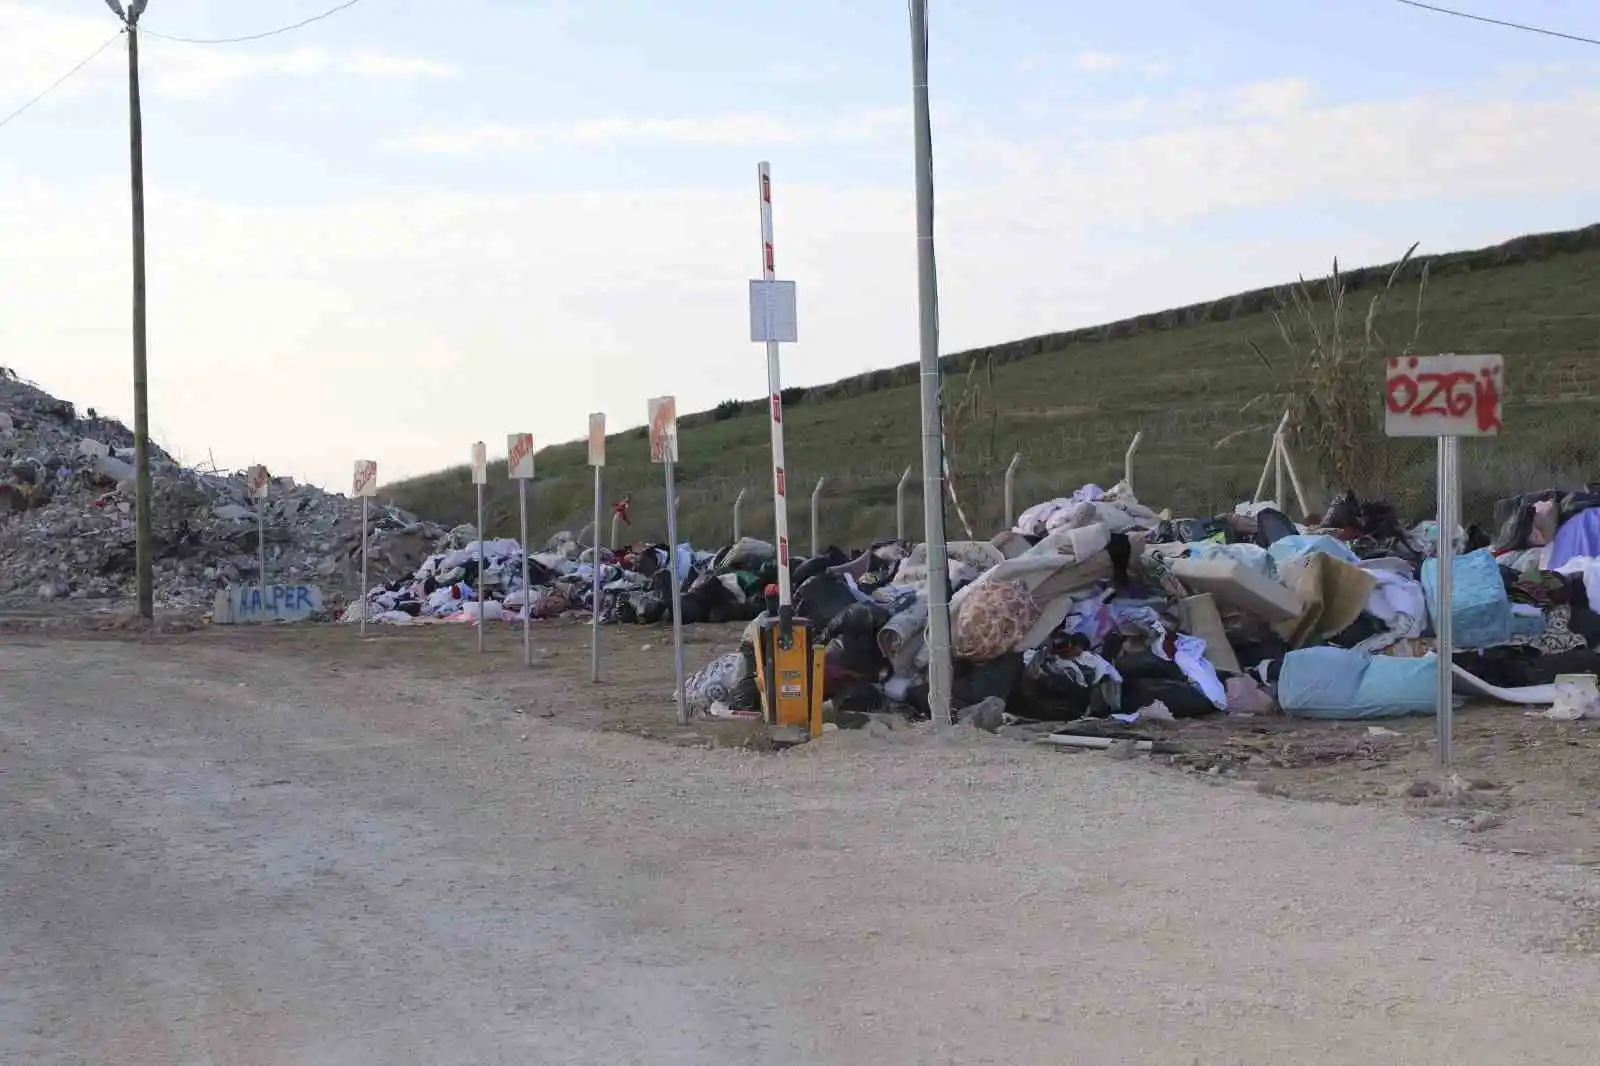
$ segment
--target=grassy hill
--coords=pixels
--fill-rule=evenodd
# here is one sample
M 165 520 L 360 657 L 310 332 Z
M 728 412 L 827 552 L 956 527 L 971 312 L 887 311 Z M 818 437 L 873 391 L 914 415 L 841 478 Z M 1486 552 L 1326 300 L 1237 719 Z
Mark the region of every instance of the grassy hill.
M 1135 431 L 1144 433 L 1134 472 L 1140 498 L 1183 514 L 1211 514 L 1249 496 L 1262 470 L 1273 426 L 1286 406 L 1305 394 L 1306 347 L 1287 344 L 1273 315 L 1288 300 L 1288 288 L 1261 290 L 1082 330 L 1043 336 L 945 356 L 944 414 L 959 498 L 979 537 L 990 535 L 1002 521 L 1002 472 L 1015 451 L 1023 455 L 1017 478 L 1018 509 L 1092 481 L 1107 486 L 1120 476 L 1123 455 Z M 1524 237 L 1496 247 L 1343 272 L 1347 303 L 1342 333 L 1359 334 L 1370 298 L 1394 278 L 1373 326 L 1392 343 L 1375 347 L 1357 366 L 1374 413 L 1380 409 L 1381 352 L 1397 351 L 1415 336 L 1418 351 L 1499 352 L 1508 358 L 1504 436 L 1463 445 L 1464 502 L 1469 517 L 1484 518 L 1494 497 L 1508 492 L 1600 478 L 1600 361 L 1600 225 L 1580 230 Z M 906 466 L 914 467 L 908 495 L 908 536 L 921 533 L 919 405 L 915 365 L 905 365 L 786 394 L 786 443 L 791 474 L 791 530 L 797 551 L 809 546 L 810 493 L 819 476 L 828 477 L 819 514 L 824 543 L 855 544 L 894 533 L 895 485 Z M 705 547 L 723 543 L 731 534 L 733 499 L 745 487 L 744 531 L 770 538 L 772 518 L 767 425 L 763 398 L 681 417 L 680 534 Z M 588 525 L 593 482 L 581 441 L 541 451 L 532 499 L 536 536 Z M 633 495 L 633 538 L 664 538 L 663 488 L 642 428 L 612 437 L 608 445 L 607 499 Z M 1409 514 L 1423 514 L 1432 506 L 1431 442 L 1372 441 L 1363 488 L 1390 496 Z M 466 466 L 393 485 L 396 502 L 442 521 L 472 522 L 476 501 Z M 501 466 L 490 474 L 490 530 L 515 532 L 517 498 Z M 1327 499 L 1326 461 L 1307 434 L 1296 441 L 1295 455 L 1315 507 Z M 1313 280 L 1321 328 L 1333 328 L 1325 291 Z M 951 539 L 960 536 L 960 521 L 948 510 Z M 1285 314 L 1304 334 L 1305 318 Z

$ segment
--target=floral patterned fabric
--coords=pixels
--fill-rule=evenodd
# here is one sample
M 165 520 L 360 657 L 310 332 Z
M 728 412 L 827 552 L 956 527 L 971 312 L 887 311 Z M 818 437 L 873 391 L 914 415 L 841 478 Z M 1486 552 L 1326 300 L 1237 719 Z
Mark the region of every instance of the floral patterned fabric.
M 952 634 L 952 652 L 956 657 L 972 661 L 987 661 L 1018 649 L 1041 614 L 1041 608 L 1023 581 L 990 581 L 972 589 L 961 606 L 956 632 Z

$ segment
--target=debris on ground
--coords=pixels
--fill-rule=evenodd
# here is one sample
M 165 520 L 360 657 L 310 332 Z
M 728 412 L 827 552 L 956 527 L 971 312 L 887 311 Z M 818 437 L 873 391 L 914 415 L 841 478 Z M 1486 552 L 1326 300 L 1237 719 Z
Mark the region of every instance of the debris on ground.
M 1027 509 L 1014 526 L 989 540 L 949 544 L 954 713 L 958 721 L 980 707 L 986 725 L 999 713 L 1007 729 L 1067 747 L 1101 747 L 1119 758 L 1143 750 L 1222 778 L 1285 767 L 1338 763 L 1365 768 L 1403 757 L 1414 745 L 1397 722 L 1434 713 L 1437 682 L 1432 624 L 1440 609 L 1436 579 L 1438 533 L 1429 521 L 1405 525 L 1390 505 L 1345 494 L 1300 523 L 1269 501 L 1251 501 L 1223 515 L 1186 519 L 1150 509 L 1124 481 L 1107 491 L 1093 485 Z M 1600 714 L 1600 656 L 1590 645 L 1600 634 L 1589 592 L 1600 592 L 1600 492 L 1544 492 L 1502 503 L 1499 532 L 1454 531 L 1454 686 L 1459 698 L 1554 710 L 1548 715 L 1566 722 Z M 887 541 L 851 553 L 835 550 L 794 563 L 794 609 L 826 648 L 824 697 L 842 714 L 897 713 L 914 719 L 928 717 L 926 551 L 922 545 Z M 704 714 L 714 702 L 739 712 L 756 707 L 753 623 L 735 651 L 721 655 L 690 680 L 690 710 Z M 1361 733 L 1301 751 L 1293 739 L 1253 740 L 1256 724 L 1287 720 L 1361 723 Z M 1173 754 L 1169 746 L 1199 721 L 1225 722 L 1231 741 Z M 1108 719 L 1124 732 L 1106 733 Z
M 23 609 L 59 601 L 101 611 L 115 609 L 134 599 L 136 554 L 133 434 L 124 425 L 90 410 L 80 415 L 74 406 L 10 375 L 0 376 L 0 608 Z M 263 514 L 267 583 L 314 585 L 341 602 L 360 589 L 361 502 L 282 478 L 270 482 L 266 501 L 251 499 L 246 474 L 185 467 L 154 445 L 150 451 L 154 589 L 157 606 L 171 612 L 200 613 L 210 609 L 220 588 L 262 582 L 260 551 Z M 375 576 L 411 572 L 441 531 L 396 507 L 372 507 L 369 565 Z

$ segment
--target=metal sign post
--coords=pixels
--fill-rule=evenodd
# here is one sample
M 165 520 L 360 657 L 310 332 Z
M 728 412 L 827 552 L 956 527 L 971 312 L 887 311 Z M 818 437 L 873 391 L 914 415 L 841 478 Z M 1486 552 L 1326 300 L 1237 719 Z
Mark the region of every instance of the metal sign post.
M 265 530 L 265 512 L 269 494 L 271 477 L 266 467 L 258 464 L 249 471 L 247 483 L 250 494 L 254 500 L 258 521 L 258 562 L 259 570 L 258 581 L 263 603 L 267 603 L 267 580 Z
M 1496 355 L 1446 355 L 1427 357 L 1404 355 L 1387 360 L 1384 395 L 1386 434 L 1392 437 L 1437 437 L 1437 513 L 1435 600 L 1433 607 L 1437 673 L 1436 710 L 1438 759 L 1447 768 L 1453 760 L 1453 568 L 1456 532 L 1461 521 L 1458 468 L 1460 436 L 1493 436 L 1501 432 L 1504 383 L 1503 357 Z
M 678 449 L 675 401 L 674 397 L 660 397 L 649 401 L 649 430 L 652 462 L 663 466 L 665 480 L 670 587 L 671 593 L 676 691 L 676 714 L 679 725 L 688 723 L 688 713 L 685 695 L 685 677 L 682 637 L 681 580 L 678 570 L 675 469 L 678 458 Z
M 361 607 L 360 634 L 364 639 L 370 609 L 368 565 L 369 523 L 369 501 L 377 492 L 377 463 L 370 460 L 356 460 L 354 467 L 352 493 L 362 501 L 361 574 L 360 598 Z
M 484 631 L 486 620 L 484 582 L 485 557 L 484 536 L 485 491 L 487 480 L 487 455 L 485 442 L 477 442 L 472 445 L 471 455 L 472 475 L 476 489 L 478 556 L 479 566 L 476 581 L 478 605 L 478 626 L 477 643 L 480 654 L 484 651 L 485 638 Z
M 527 485 L 535 477 L 534 439 L 532 433 L 510 434 L 507 439 L 507 474 L 517 481 L 519 498 L 521 557 L 521 576 L 523 599 L 524 666 L 532 666 L 531 641 L 531 601 L 528 526 Z M 483 537 L 480 530 L 480 544 Z
M 750 281 L 751 338 L 753 342 L 765 343 L 769 398 L 779 601 L 780 617 L 785 626 L 793 615 L 782 408 L 779 343 L 797 343 L 797 316 L 795 283 L 776 281 L 772 209 L 770 167 L 766 161 L 758 164 L 758 190 L 762 245 L 762 279 Z
M 591 682 L 600 682 L 600 650 L 599 635 L 601 624 L 603 595 L 602 568 L 599 540 L 599 533 L 603 504 L 603 470 L 606 460 L 606 446 L 605 417 L 604 413 L 596 413 L 589 416 L 589 462 L 594 471 L 594 532 L 595 542 L 593 568 L 591 643 Z M 613 514 L 611 552 L 615 553 L 616 517 Z

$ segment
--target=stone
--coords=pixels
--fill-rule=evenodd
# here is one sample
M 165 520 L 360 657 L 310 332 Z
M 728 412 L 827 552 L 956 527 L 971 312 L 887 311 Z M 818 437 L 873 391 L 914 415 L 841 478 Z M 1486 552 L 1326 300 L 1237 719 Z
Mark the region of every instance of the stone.
M 133 465 L 122 460 L 106 455 L 94 455 L 90 461 L 90 465 L 96 474 L 111 481 L 121 484 L 133 480 L 137 471 Z
M 957 720 L 962 724 L 993 733 L 998 731 L 1003 724 L 1006 705 L 1003 698 L 990 696 L 977 704 L 963 709 L 958 712 Z

